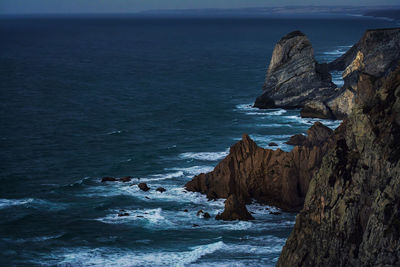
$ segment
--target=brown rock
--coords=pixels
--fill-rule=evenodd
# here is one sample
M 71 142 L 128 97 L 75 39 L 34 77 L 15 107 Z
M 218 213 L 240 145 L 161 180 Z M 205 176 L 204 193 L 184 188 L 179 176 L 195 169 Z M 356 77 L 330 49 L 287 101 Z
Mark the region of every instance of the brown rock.
M 274 142 L 272 142 L 267 145 L 271 146 L 269 147 L 278 146 L 278 144 Z
M 206 211 L 203 215 L 204 220 L 205 219 L 207 219 L 211 218 L 210 214 L 207 212 Z
M 155 190 L 161 193 L 165 192 L 166 190 L 166 189 L 162 187 L 159 187 Z
M 243 135 L 243 139 L 231 147 L 229 155 L 218 164 L 212 172 L 196 176 L 190 181 L 185 186 L 187 190 L 207 194 L 208 199 L 223 198 L 227 198 L 232 194 L 236 194 L 247 202 L 253 199 L 265 204 L 276 206 L 285 210 L 298 210 L 302 207 L 305 195 L 307 191 L 309 182 L 313 174 L 320 164 L 323 156 L 326 152 L 329 146 L 329 142 L 322 144 L 323 138 L 328 138 L 327 134 L 332 133 L 330 129 L 317 123 L 314 128 L 308 132 L 307 142 L 308 146 L 295 146 L 291 152 L 285 152 L 278 148 L 277 150 L 265 149 L 258 147 L 254 141 L 247 135 Z
M 147 185 L 146 183 L 139 183 L 138 186 L 142 191 L 146 191 L 145 192 L 150 190 L 150 189 Z
M 119 180 L 119 181 L 124 182 L 130 182 L 131 181 L 131 177 L 129 176 L 124 176 L 126 177 L 121 177 Z
M 101 181 L 102 182 L 104 182 L 117 181 L 118 179 L 111 177 L 103 177 Z
M 237 195 L 231 194 L 225 202 L 225 206 L 224 211 L 216 216 L 216 219 L 219 220 L 231 221 L 232 220 L 253 220 L 254 218 L 248 211 L 245 205 L 245 202 L 236 196 Z
M 118 214 L 118 217 L 122 217 L 129 216 L 129 213 L 122 213 Z
M 298 134 L 291 136 L 289 140 L 286 142 L 284 143 L 291 145 L 296 145 L 301 146 L 306 144 L 307 142 L 307 137 L 302 134 Z

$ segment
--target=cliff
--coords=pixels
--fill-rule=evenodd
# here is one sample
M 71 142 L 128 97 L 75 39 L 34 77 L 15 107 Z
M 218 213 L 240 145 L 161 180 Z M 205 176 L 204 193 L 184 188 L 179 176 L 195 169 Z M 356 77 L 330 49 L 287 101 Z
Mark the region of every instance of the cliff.
M 348 115 L 351 111 L 359 94 L 358 84 L 361 74 L 366 74 L 376 79 L 381 78 L 392 72 L 399 62 L 400 56 L 400 28 L 394 28 L 392 29 L 381 29 L 367 30 L 360 40 L 354 45 L 342 56 L 328 64 L 329 71 L 338 70 L 343 72 L 342 76 L 344 81 L 343 87 L 335 91 L 327 98 L 322 100 L 316 99 L 305 104 L 301 114 L 304 117 L 310 117 L 333 118 L 342 119 Z
M 206 194 L 209 199 L 219 198 L 227 198 L 233 194 L 248 202 L 254 199 L 262 203 L 279 207 L 286 210 L 299 210 L 303 207 L 304 198 L 308 189 L 309 182 L 313 174 L 318 168 L 322 159 L 329 147 L 331 142 L 327 142 L 332 134 L 333 131 L 320 123 L 315 123 L 308 131 L 307 137 L 303 137 L 296 145 L 291 152 L 285 152 L 280 149 L 274 150 L 260 148 L 247 134 L 243 135 L 242 140 L 235 144 L 231 147 L 228 156 L 219 163 L 212 172 L 196 176 L 190 181 L 185 186 L 187 190 Z
M 278 262 L 277 266 L 398 266 L 400 259 L 400 100 L 400 66 L 386 78 L 378 79 L 374 76 L 364 73 L 360 75 L 357 84 L 360 93 L 352 112 L 343 122 L 339 130 L 334 133 L 335 142 L 324 158 L 321 166 L 311 181 L 302 211 L 298 214 L 294 229 L 286 243 Z
M 295 31 L 288 34 L 281 39 L 275 46 L 266 76 L 265 82 L 263 87 L 264 93 L 256 99 L 254 106 L 261 108 L 286 107 L 301 107 L 308 101 L 314 99 L 323 99 L 328 96 L 332 95 L 332 91 L 337 87 L 331 82 L 331 78 L 326 65 L 321 65 L 316 62 L 312 46 L 305 34 L 299 31 Z

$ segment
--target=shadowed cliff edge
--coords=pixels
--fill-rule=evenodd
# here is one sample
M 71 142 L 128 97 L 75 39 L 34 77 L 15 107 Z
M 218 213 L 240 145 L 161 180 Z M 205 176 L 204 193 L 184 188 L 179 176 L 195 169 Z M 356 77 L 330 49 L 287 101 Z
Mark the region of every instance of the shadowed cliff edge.
M 360 92 L 369 92 L 358 99 L 352 113 L 343 122 L 339 130 L 334 133 L 336 141 L 323 160 L 321 167 L 311 181 L 303 209 L 297 216 L 294 229 L 286 243 L 278 262 L 277 266 L 398 266 L 400 258 L 400 97 L 400 65 L 393 73 L 384 78 L 378 79 L 367 74 L 360 75 L 358 86 Z

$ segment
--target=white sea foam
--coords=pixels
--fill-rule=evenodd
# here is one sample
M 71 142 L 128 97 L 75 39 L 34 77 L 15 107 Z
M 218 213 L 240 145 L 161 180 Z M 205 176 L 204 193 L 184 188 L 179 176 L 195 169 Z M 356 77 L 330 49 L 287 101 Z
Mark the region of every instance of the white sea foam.
M 204 166 L 194 166 L 186 168 L 175 168 L 165 169 L 168 170 L 174 170 L 183 171 L 184 175 L 188 176 L 192 176 L 197 175 L 201 173 L 206 173 L 211 171 L 215 168 L 212 166 L 208 166 L 202 165 Z
M 48 201 L 40 199 L 28 198 L 24 198 L 26 199 L 0 199 L 0 209 L 4 209 L 9 207 L 16 206 L 26 205 L 26 206 L 38 209 L 56 210 L 60 210 L 65 209 L 66 205 L 67 204 L 59 203 L 55 203 Z
M 216 161 L 222 159 L 228 155 L 229 152 L 229 148 L 228 150 L 220 152 L 188 152 L 180 154 L 179 157 L 183 159 L 192 159 L 204 161 Z
M 158 209 L 150 209 L 128 210 L 121 211 L 117 210 L 113 210 L 112 213 L 102 218 L 96 219 L 97 220 L 102 222 L 105 223 L 115 224 L 124 223 L 131 221 L 138 221 L 136 220 L 142 221 L 144 220 L 152 224 L 168 223 L 168 222 L 162 214 L 162 209 L 160 208 L 156 208 Z M 127 213 L 130 215 L 126 216 L 117 216 L 121 213 Z
M 6 238 L 2 239 L 2 240 L 13 243 L 18 243 L 35 242 L 41 242 L 49 240 L 58 238 L 62 236 L 62 234 L 58 234 L 60 235 L 43 236 L 27 238 L 20 238 L 16 239 Z
M 33 202 L 35 200 L 32 198 L 26 198 L 24 199 L 0 199 L 0 209 L 9 208 L 7 207 L 22 205 Z
M 55 252 L 54 255 L 61 255 L 62 260 L 58 264 L 62 266 L 79 266 L 83 265 L 88 266 L 119 266 L 123 267 L 128 266 L 184 266 L 195 262 L 205 255 L 211 254 L 223 248 L 225 244 L 221 241 L 219 241 L 214 243 L 196 246 L 190 248 L 186 251 L 178 252 L 173 251 L 153 252 L 148 253 L 123 250 L 117 250 L 113 248 L 100 248 L 96 249 L 82 248 L 78 248 Z

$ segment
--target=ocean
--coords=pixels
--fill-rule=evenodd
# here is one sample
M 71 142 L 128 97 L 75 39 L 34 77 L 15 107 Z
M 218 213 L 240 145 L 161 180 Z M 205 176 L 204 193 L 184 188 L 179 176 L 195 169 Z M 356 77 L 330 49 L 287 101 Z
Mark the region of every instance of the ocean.
M 341 17 L 325 19 L 213 18 L 81 17 L 0 17 L 0 147 L 0 266 L 274 266 L 295 222 L 295 214 L 282 212 L 279 216 L 269 213 L 278 209 L 254 203 L 248 206 L 256 220 L 249 222 L 225 222 L 212 219 L 224 208 L 223 200 L 209 201 L 201 194 L 184 191 L 183 185 L 195 175 L 212 170 L 228 152 L 231 145 L 240 140 L 243 133 L 248 133 L 261 147 L 268 147 L 268 142 L 275 142 L 287 152 L 292 148 L 284 143 L 292 135 L 305 132 L 317 119 L 300 119 L 299 110 L 260 110 L 250 107 L 261 92 L 265 74 L 275 43 L 291 30 L 302 30 L 312 42 L 318 62 L 329 62 L 342 54 L 359 40 L 366 29 L 395 26 L 391 21 L 359 17 Z M 132 182 L 100 182 L 103 176 L 132 176 Z M 145 193 L 136 186 L 140 182 L 146 182 L 151 190 Z M 196 215 L 200 209 L 211 214 L 211 220 Z M 334 83 L 341 84 L 340 73 L 333 73 Z M 340 121 L 322 121 L 334 129 Z M 161 186 L 168 191 L 161 193 L 154 190 Z M 120 212 L 130 214 L 120 217 Z

